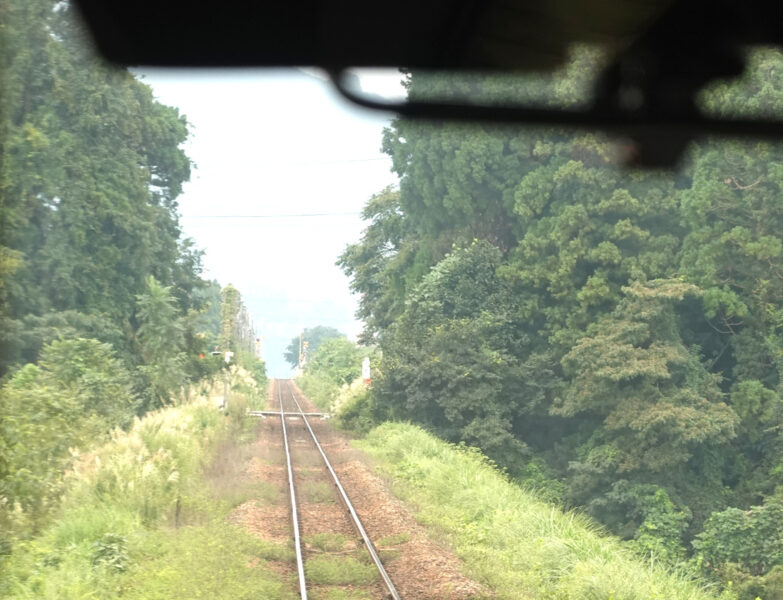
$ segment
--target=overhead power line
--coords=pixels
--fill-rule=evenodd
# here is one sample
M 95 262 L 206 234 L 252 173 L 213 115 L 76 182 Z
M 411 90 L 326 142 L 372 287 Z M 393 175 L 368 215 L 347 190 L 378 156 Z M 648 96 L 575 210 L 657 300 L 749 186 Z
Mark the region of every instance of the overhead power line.
M 384 161 L 392 161 L 392 156 L 382 156 L 380 157 L 368 157 L 346 158 L 325 159 L 282 161 L 265 161 L 257 166 L 260 168 L 271 167 L 277 168 L 284 167 L 296 167 L 326 165 L 344 164 Z
M 361 215 L 361 212 L 335 212 L 331 213 L 303 213 L 261 214 L 241 214 L 195 215 L 181 215 L 182 218 L 197 219 L 229 219 L 233 218 L 240 219 L 264 219 L 287 218 L 302 218 L 325 217 L 354 216 Z
M 380 157 L 350 158 L 344 158 L 330 159 L 307 161 L 292 161 L 285 164 L 295 165 L 324 164 L 347 163 L 363 162 L 382 161 L 388 161 L 392 160 L 392 156 L 382 156 Z

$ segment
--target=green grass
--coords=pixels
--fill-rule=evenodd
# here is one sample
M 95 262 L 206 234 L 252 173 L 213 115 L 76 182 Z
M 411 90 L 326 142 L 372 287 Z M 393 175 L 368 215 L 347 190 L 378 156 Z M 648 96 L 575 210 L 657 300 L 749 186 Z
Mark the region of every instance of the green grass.
M 400 532 L 402 533 L 393 534 L 385 536 L 379 539 L 375 542 L 375 546 L 379 547 L 384 547 L 395 546 L 410 541 L 410 534 L 406 532 Z
M 307 580 L 313 584 L 342 585 L 356 585 L 369 584 L 375 581 L 378 576 L 376 568 L 371 562 L 359 560 L 350 556 L 335 556 L 323 555 L 308 559 L 305 564 L 305 572 Z
M 304 501 L 314 503 L 331 503 L 336 501 L 333 486 L 321 481 L 306 481 L 301 486 L 301 491 Z
M 683 570 L 678 572 L 638 558 L 620 540 L 605 534 L 586 517 L 573 513 L 566 513 L 541 501 L 511 482 L 477 451 L 453 446 L 437 439 L 416 426 L 388 422 L 373 430 L 366 439 L 354 443 L 376 459 L 379 468 L 392 478 L 395 493 L 416 507 L 418 520 L 443 536 L 466 565 L 467 573 L 493 591 L 499 599 L 548 598 L 559 600 L 705 600 L 718 598 Z
M 323 552 L 338 552 L 343 550 L 347 541 L 347 537 L 341 534 L 320 533 L 307 536 L 304 538 L 305 543 Z
M 343 588 L 322 588 L 320 589 L 313 589 L 309 595 L 312 600 L 371 600 L 371 596 L 369 592 L 361 589 Z
M 135 567 L 124 574 L 120 584 L 123 599 L 133 600 L 218 599 L 255 600 L 259 598 L 293 599 L 295 595 L 290 585 L 264 567 L 266 560 L 293 560 L 293 554 L 289 549 L 253 537 L 239 528 L 217 522 L 208 526 L 188 527 L 173 531 L 161 531 L 151 535 L 143 544 L 144 554 L 136 557 Z

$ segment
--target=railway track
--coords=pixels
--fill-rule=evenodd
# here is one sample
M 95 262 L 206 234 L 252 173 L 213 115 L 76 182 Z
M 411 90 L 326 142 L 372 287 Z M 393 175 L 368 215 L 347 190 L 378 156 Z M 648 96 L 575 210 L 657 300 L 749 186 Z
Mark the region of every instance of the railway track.
M 344 516 L 341 520 L 333 514 L 323 514 L 323 522 L 344 531 L 352 528 L 377 571 L 382 583 L 382 598 L 397 600 L 401 599 L 340 480 L 316 434 L 315 429 L 308 418 L 318 418 L 320 413 L 306 412 L 297 398 L 293 388 L 287 380 L 276 380 L 272 383 L 276 388 L 286 465 L 291 522 L 295 548 L 299 593 L 302 600 L 308 599 L 311 586 L 307 580 L 306 562 L 313 554 L 302 541 L 307 534 L 302 518 L 301 488 L 313 474 L 332 485 L 344 510 Z M 270 411 L 263 411 L 264 416 L 270 416 Z M 308 510 L 311 523 L 314 515 Z M 309 508 L 319 505 L 309 504 Z

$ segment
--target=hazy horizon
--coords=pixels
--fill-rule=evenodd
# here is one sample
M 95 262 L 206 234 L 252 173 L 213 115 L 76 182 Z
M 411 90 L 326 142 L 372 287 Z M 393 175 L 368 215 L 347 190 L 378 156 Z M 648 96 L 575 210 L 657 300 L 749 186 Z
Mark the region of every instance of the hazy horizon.
M 191 124 L 191 135 L 184 149 L 195 164 L 192 175 L 179 199 L 182 229 L 204 252 L 204 277 L 237 286 L 264 342 L 264 355 L 270 377 L 289 377 L 292 371 L 281 355 L 286 345 L 302 328 L 320 325 L 333 326 L 353 339 L 363 327 L 355 317 L 356 298 L 349 293 L 349 281 L 334 263 L 346 245 L 358 239 L 364 226 L 358 214 L 370 196 L 398 180 L 390 171 L 391 159 L 380 152 L 382 131 L 391 116 L 355 108 L 338 96 L 323 79 L 298 70 L 194 70 L 147 69 L 134 71 L 152 88 L 158 101 L 178 108 Z

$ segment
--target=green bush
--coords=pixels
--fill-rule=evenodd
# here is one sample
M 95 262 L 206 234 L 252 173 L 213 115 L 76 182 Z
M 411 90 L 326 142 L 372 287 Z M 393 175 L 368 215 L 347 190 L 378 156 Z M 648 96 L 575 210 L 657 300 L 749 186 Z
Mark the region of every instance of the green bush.
M 297 385 L 301 388 L 304 393 L 315 405 L 324 410 L 330 411 L 334 401 L 338 395 L 340 390 L 340 386 L 332 381 L 322 377 L 318 374 L 306 372 L 296 379 Z
M 238 364 L 248 372 L 256 384 L 258 388 L 265 390 L 268 384 L 268 380 L 265 362 L 254 355 L 246 352 L 240 352 L 239 357 Z
M 346 402 L 348 396 L 352 396 L 358 384 L 364 357 L 369 356 L 378 360 L 374 349 L 357 345 L 343 337 L 324 340 L 305 366 L 303 374 L 297 379 L 297 383 L 310 400 L 325 410 L 340 412 L 340 405 Z
M 96 340 L 76 338 L 56 341 L 44 347 L 39 365 L 26 365 L 16 372 L 0 390 L 0 507 L 0 529 L 7 545 L 42 527 L 56 505 L 61 491 L 61 475 L 73 459 L 72 450 L 105 440 L 111 428 L 129 426 L 139 400 L 132 394 L 130 374 L 115 356 L 111 347 Z
M 129 561 L 129 557 L 127 547 L 127 539 L 123 536 L 111 533 L 105 533 L 100 539 L 92 544 L 92 561 L 93 565 L 105 565 L 119 572 L 123 572 L 127 570 Z
M 364 382 L 358 379 L 349 386 L 345 386 L 341 389 L 335 404 L 335 410 L 338 416 L 337 423 L 342 428 L 360 433 L 366 433 L 379 422 L 373 411 L 374 407 L 371 389 L 366 388 Z
M 716 568 L 725 563 L 734 563 L 751 575 L 762 575 L 775 566 L 783 563 L 783 505 L 778 501 L 773 501 L 761 506 L 755 506 L 746 511 L 736 508 L 729 508 L 721 512 L 713 513 L 706 523 L 702 532 L 696 536 L 693 545 L 707 568 Z

